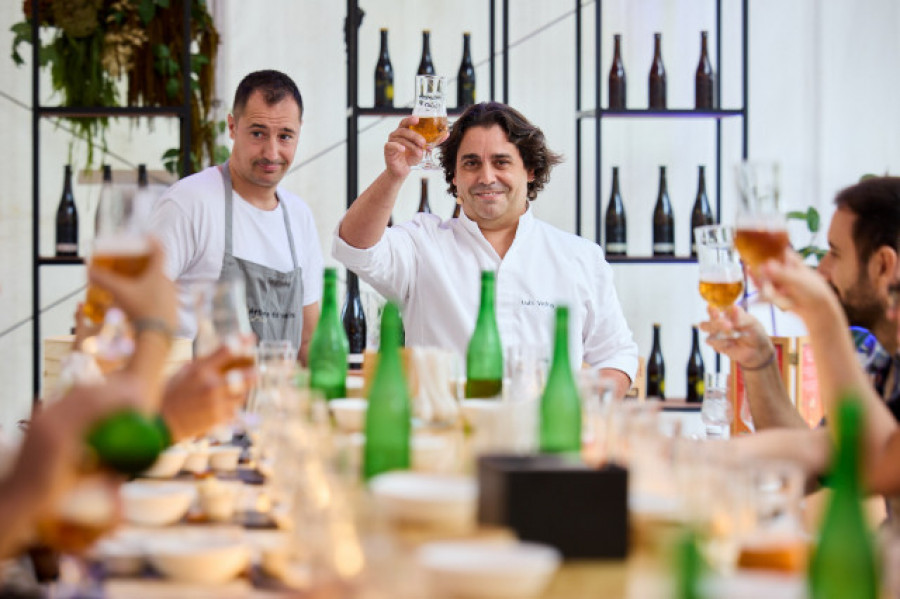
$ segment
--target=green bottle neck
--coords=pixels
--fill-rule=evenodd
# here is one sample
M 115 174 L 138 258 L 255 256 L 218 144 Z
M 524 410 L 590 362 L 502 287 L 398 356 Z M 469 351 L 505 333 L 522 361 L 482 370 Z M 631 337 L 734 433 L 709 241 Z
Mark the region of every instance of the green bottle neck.
M 556 322 L 554 348 L 550 377 L 554 377 L 564 374 L 571 376 L 571 368 L 568 344 L 568 325 L 569 319 L 568 308 L 562 307 L 558 307 L 556 313 Z
M 489 322 L 495 319 L 495 281 L 493 277 L 482 277 L 480 305 L 478 319 L 478 323 L 485 322 Z
M 327 321 L 338 319 L 337 296 L 337 282 L 336 277 L 325 276 L 323 289 L 321 319 Z

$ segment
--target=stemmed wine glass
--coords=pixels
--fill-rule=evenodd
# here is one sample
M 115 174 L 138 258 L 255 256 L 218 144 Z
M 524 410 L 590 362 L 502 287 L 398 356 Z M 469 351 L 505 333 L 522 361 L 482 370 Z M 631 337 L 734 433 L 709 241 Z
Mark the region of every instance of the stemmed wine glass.
M 437 142 L 448 129 L 448 122 L 446 108 L 446 78 L 442 76 L 428 75 L 420 75 L 415 78 L 416 99 L 412 115 L 419 117 L 417 124 L 410 126 L 410 129 L 423 136 L 426 141 L 426 148 L 422 161 L 412 168 L 430 170 L 440 170 L 440 165 L 434 161 L 432 151 Z
M 724 310 L 736 302 L 743 290 L 743 272 L 735 246 L 735 232 L 733 227 L 721 225 L 709 225 L 694 228 L 697 247 L 699 274 L 699 293 L 707 303 L 720 310 Z M 717 337 L 723 338 L 724 334 Z
M 754 276 L 758 276 L 758 267 L 770 259 L 780 259 L 784 251 L 789 245 L 786 216 L 780 211 L 779 201 L 780 191 L 780 169 L 778 163 L 744 161 L 738 165 L 736 175 L 741 200 L 739 205 L 736 222 L 735 244 L 742 259 Z M 778 304 L 769 281 L 761 281 L 760 299 Z

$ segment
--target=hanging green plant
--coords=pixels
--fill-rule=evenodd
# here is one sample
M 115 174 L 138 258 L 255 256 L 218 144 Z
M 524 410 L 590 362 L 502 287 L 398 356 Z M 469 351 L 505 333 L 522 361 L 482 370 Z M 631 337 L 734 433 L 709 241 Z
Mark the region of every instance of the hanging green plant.
M 191 148 L 173 150 L 179 156 L 182 151 L 190 151 L 192 171 L 199 170 L 205 164 L 215 163 L 228 152 L 227 147 L 215 144 L 221 127 L 213 119 L 215 62 L 219 38 L 204 0 L 192 0 L 190 40 L 182 39 L 182 20 L 185 0 L 39 0 L 39 28 L 52 33 L 51 41 L 39 48 L 39 67 L 50 69 L 52 89 L 63 107 L 111 107 L 120 105 L 118 82 L 127 77 L 126 106 L 172 106 L 184 103 L 180 57 L 185 43 L 198 49 L 191 56 Z M 93 164 L 94 150 L 98 143 L 105 149 L 109 119 L 105 117 L 65 119 L 73 125 L 73 143 L 81 139 L 87 144 L 88 164 Z M 13 25 L 12 59 L 19 67 L 25 62 L 18 50 L 21 43 L 31 43 L 32 0 L 23 0 L 24 21 Z M 162 158 L 164 163 L 171 154 L 170 149 Z

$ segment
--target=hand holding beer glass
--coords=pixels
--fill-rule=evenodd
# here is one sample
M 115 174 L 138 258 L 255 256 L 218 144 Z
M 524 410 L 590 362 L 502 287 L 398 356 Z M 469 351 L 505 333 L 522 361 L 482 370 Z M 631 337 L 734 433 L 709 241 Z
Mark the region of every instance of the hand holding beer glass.
M 116 186 L 113 193 L 103 198 L 97 208 L 95 236 L 90 261 L 93 267 L 111 271 L 119 275 L 137 279 L 149 266 L 151 249 L 145 228 L 147 219 L 140 216 L 146 213 L 146 207 L 141 204 L 151 201 L 147 195 L 138 193 L 136 189 Z M 89 283 L 84 311 L 86 316 L 95 323 L 102 323 L 107 311 L 113 304 L 113 299 L 110 293 Z
M 426 148 L 422 161 L 413 168 L 428 170 L 440 170 L 440 165 L 434 161 L 432 151 L 440 138 L 447 132 L 448 126 L 446 107 L 446 78 L 441 76 L 425 75 L 418 75 L 415 81 L 416 97 L 413 115 L 418 117 L 418 123 L 410 126 L 410 129 L 424 137 L 426 141 Z
M 721 225 L 708 225 L 694 229 L 697 246 L 699 273 L 699 293 L 707 303 L 719 310 L 724 310 L 736 302 L 743 290 L 743 271 L 735 246 L 735 235 L 733 227 Z M 725 338 L 725 334 L 717 334 L 713 338 Z
M 751 162 L 745 161 L 738 165 L 736 175 L 741 200 L 736 221 L 735 245 L 752 275 L 757 279 L 759 266 L 771 259 L 780 260 L 789 244 L 786 216 L 780 212 L 779 200 L 780 190 L 780 171 L 778 163 Z M 762 279 L 760 283 L 760 299 L 778 304 L 770 283 Z

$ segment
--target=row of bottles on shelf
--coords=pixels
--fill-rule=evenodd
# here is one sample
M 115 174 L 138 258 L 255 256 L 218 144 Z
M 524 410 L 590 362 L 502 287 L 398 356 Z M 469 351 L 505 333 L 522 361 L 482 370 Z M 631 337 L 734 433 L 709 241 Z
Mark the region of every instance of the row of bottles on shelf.
M 709 57 L 707 44 L 708 36 L 707 31 L 701 31 L 701 53 L 695 76 L 695 110 L 710 110 L 716 108 L 715 75 Z M 661 42 L 661 33 L 654 33 L 654 54 L 649 73 L 648 90 L 648 108 L 652 110 L 665 110 L 667 106 L 667 77 L 662 57 Z M 608 109 L 613 110 L 626 110 L 626 75 L 621 52 L 621 34 L 614 34 L 614 55 L 608 78 Z
M 388 48 L 388 31 L 385 27 L 380 32 L 380 51 L 374 75 L 375 89 L 374 106 L 380 108 L 388 108 L 393 107 L 394 97 L 394 72 Z M 470 33 L 466 31 L 463 35 L 463 54 L 457 76 L 457 107 L 461 108 L 475 103 L 475 71 L 471 56 Z M 433 63 L 430 46 L 430 30 L 422 30 L 422 52 L 416 75 L 436 75 L 436 70 Z
M 665 364 L 661 348 L 660 329 L 660 324 L 653 323 L 653 340 L 650 354 L 646 363 L 646 397 L 651 398 L 665 399 L 666 390 L 665 381 Z M 704 395 L 705 377 L 705 368 L 700 348 L 698 328 L 695 324 L 692 328 L 692 343 L 686 370 L 686 386 L 685 401 L 689 403 L 701 403 Z
M 668 192 L 665 166 L 660 166 L 659 189 L 652 219 L 653 232 L 652 253 L 656 256 L 674 256 L 675 244 L 675 232 L 674 213 Z M 626 214 L 620 189 L 618 167 L 613 166 L 612 171 L 612 188 L 605 216 L 605 251 L 607 256 L 625 256 L 627 252 Z M 698 184 L 696 197 L 691 212 L 691 255 L 696 257 L 696 246 L 694 236 L 694 228 L 716 222 L 706 193 L 705 168 L 702 164 L 698 169 Z
M 73 192 L 72 173 L 72 165 L 66 165 L 64 171 L 64 185 L 56 216 L 56 230 L 55 253 L 57 257 L 73 257 L 78 255 L 79 245 L 79 226 L 78 213 Z M 111 165 L 105 164 L 102 168 L 103 176 L 100 194 L 100 200 L 110 195 L 110 189 L 113 183 Z M 139 164 L 137 171 L 138 188 L 147 188 L 148 182 L 146 164 Z

